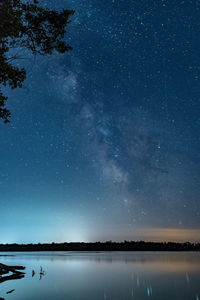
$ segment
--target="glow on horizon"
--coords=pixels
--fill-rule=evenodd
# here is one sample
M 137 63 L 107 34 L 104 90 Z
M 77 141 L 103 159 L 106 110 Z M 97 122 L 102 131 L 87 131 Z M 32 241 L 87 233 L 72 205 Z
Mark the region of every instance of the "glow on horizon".
M 193 242 L 199 242 L 200 240 L 200 229 L 189 229 L 169 228 L 150 228 L 146 229 L 139 229 L 134 231 L 133 233 L 134 237 L 133 239 L 158 242 L 170 242 L 168 241 L 177 242 L 188 242 L 186 241 Z
M 85 230 L 76 228 L 66 230 L 63 228 L 56 231 L 49 233 L 40 232 L 40 238 L 38 233 L 36 231 L 31 238 L 24 233 L 16 235 L 7 233 L 2 236 L 0 240 L 0 244 L 13 243 L 50 243 L 54 242 L 58 243 L 67 242 L 94 242 L 99 241 L 103 242 L 111 240 L 118 242 L 122 242 L 125 240 L 140 241 L 142 240 L 148 242 L 187 242 L 200 242 L 200 229 L 188 229 L 166 228 L 149 228 L 137 229 L 133 230 L 127 234 L 127 232 L 120 232 L 116 230 L 116 232 L 112 232 L 108 230 L 106 236 L 102 234 L 96 232 L 90 233 Z

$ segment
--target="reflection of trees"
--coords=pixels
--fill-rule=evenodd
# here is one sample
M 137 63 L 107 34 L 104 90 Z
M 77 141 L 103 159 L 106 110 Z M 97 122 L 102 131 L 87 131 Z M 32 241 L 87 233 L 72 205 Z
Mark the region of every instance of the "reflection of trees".
M 25 274 L 25 273 L 20 271 L 25 269 L 25 267 L 19 266 L 8 266 L 0 263 L 0 283 L 2 283 L 6 281 L 20 279 L 24 278 Z M 10 293 L 14 291 L 15 290 L 12 290 L 7 293 Z M 4 299 L 0 297 L 0 300 L 2 300 Z

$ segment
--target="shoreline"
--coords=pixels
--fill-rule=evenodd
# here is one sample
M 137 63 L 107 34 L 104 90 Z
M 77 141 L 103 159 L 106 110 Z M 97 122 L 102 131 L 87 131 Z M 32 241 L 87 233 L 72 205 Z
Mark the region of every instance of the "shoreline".
M 154 252 L 158 251 L 163 252 L 163 251 L 172 252 L 196 252 L 200 251 L 200 243 L 191 243 L 189 242 L 183 243 L 165 242 L 167 243 L 147 242 L 141 241 L 137 242 L 133 241 L 115 242 L 110 241 L 104 242 L 86 243 L 82 242 L 74 243 L 76 242 L 66 243 L 46 243 L 40 244 L 42 243 L 34 244 L 0 244 L 0 252 L 43 252 L 48 251 L 55 252 L 64 251 L 68 252 L 72 251 L 85 252 L 118 252 L 116 251 L 124 252 L 137 251 L 142 252 L 147 251 Z M 6 257 L 6 254 L 2 255 Z

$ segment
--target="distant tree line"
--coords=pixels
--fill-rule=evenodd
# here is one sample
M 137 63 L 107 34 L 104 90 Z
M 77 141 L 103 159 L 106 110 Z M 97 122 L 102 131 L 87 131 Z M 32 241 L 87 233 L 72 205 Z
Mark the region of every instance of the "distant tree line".
M 152 242 L 136 241 L 132 241 L 116 242 L 108 241 L 106 242 L 102 242 L 86 243 L 82 242 L 60 243 L 55 243 L 21 244 L 0 244 L 0 251 L 3 252 L 14 251 L 12 252 L 23 251 L 200 251 L 200 243 L 193 243 L 187 242 L 183 243 L 167 242 Z

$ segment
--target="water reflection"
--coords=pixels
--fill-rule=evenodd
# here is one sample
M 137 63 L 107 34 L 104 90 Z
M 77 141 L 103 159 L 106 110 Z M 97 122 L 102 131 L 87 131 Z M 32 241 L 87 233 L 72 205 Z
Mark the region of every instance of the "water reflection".
M 39 272 L 40 276 L 40 281 L 45 274 L 45 271 L 43 269 L 41 265 L 40 268 L 40 274 Z
M 25 273 L 18 270 L 22 270 L 26 269 L 24 267 L 16 266 L 10 266 L 0 263 L 0 283 L 2 283 L 8 281 L 20 279 L 24 278 Z M 10 294 L 14 292 L 16 290 L 14 289 L 7 291 L 6 294 Z M 5 299 L 0 297 L 0 300 L 4 300 Z
M 42 300 L 47 299 L 51 300 L 55 299 L 62 300 L 66 299 L 71 300 L 98 300 L 111 299 L 116 300 L 129 299 L 142 300 L 149 299 L 158 300 L 162 299 L 179 300 L 199 300 L 200 290 L 199 286 L 200 270 L 200 253 L 141 253 L 137 252 L 131 253 L 71 253 L 67 252 L 53 253 L 48 252 L 46 253 L 17 253 L 16 256 L 0 258 L 9 265 L 18 264 L 26 266 L 26 275 L 22 281 L 14 280 L 11 287 L 7 282 L 3 282 L 0 287 L 1 296 L 7 299 L 34 300 L 32 299 Z

